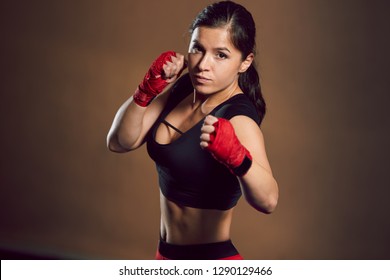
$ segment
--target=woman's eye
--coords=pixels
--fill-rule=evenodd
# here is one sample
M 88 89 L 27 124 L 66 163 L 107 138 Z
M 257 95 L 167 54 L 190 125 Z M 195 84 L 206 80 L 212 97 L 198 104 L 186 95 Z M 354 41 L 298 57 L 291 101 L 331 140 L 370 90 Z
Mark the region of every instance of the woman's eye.
M 219 59 L 226 59 L 228 56 L 226 54 L 222 53 L 218 53 L 217 56 Z
M 199 47 L 194 46 L 193 48 L 192 46 L 192 53 L 200 53 L 201 51 Z

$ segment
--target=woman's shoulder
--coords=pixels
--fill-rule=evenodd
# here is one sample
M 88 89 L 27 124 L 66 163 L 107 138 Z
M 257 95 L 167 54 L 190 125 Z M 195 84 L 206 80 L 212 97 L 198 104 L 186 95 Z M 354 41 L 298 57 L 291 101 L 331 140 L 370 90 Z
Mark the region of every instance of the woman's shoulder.
M 245 94 L 241 93 L 234 96 L 229 99 L 215 108 L 214 116 L 223 118 L 230 119 L 236 116 L 241 115 L 246 116 L 254 120 L 258 124 L 260 124 L 261 120 L 259 116 L 255 106 L 249 98 Z

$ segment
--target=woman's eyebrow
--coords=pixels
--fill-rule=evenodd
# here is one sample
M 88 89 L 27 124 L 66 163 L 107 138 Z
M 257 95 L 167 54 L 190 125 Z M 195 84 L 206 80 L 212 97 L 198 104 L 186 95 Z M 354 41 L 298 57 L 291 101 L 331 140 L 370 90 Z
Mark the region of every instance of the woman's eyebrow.
M 230 53 L 231 53 L 229 49 L 225 47 L 221 47 L 219 48 L 215 48 L 215 50 L 222 51 L 226 51 Z
M 226 51 L 230 53 L 232 52 L 226 47 L 217 47 L 215 48 L 214 49 L 214 50 L 219 51 Z M 204 46 L 196 39 L 195 38 L 192 42 L 196 45 L 201 47 L 204 48 Z

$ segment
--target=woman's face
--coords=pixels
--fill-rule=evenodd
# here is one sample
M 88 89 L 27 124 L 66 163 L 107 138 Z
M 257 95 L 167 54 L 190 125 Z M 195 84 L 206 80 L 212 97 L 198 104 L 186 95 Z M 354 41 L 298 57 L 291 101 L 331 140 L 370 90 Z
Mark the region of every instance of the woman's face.
M 197 92 L 206 95 L 233 90 L 238 87 L 238 77 L 240 72 L 244 72 L 250 65 L 253 59 L 253 55 L 243 61 L 241 52 L 233 45 L 230 39 L 230 35 L 227 27 L 216 28 L 198 27 L 192 33 L 188 56 L 188 69 L 194 87 Z

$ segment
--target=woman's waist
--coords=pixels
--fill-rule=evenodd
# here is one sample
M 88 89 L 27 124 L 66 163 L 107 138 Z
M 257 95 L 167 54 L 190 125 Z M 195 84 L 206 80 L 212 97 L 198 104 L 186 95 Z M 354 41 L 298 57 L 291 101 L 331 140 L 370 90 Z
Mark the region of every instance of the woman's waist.
M 165 259 L 178 260 L 182 259 L 191 260 L 205 260 L 228 259 L 242 259 L 237 250 L 233 244 L 230 239 L 225 241 L 218 242 L 197 244 L 185 245 L 180 245 L 172 244 L 160 239 L 158 248 L 158 252 L 156 256 L 157 259 Z

